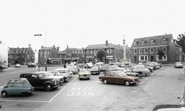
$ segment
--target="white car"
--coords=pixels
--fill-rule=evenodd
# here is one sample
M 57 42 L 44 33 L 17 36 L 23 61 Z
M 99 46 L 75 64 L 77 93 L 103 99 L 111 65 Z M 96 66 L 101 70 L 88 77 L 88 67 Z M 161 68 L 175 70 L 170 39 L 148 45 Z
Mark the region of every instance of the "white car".
M 68 78 L 71 78 L 73 74 L 69 69 L 63 68 L 58 68 L 53 70 L 59 72 L 59 76 L 64 76 L 64 82 L 66 82 L 70 79 Z
M 17 68 L 20 68 L 21 65 L 19 64 L 15 64 L 16 69 Z

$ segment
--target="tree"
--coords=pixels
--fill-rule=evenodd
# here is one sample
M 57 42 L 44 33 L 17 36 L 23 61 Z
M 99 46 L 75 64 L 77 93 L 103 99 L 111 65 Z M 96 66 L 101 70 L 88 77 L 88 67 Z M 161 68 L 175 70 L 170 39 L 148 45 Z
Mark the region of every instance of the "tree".
M 162 57 L 166 55 L 165 54 L 163 50 L 162 49 L 158 49 L 157 55 L 159 55 L 159 60 L 162 60 Z
M 185 53 L 185 35 L 183 34 L 179 34 L 177 38 L 177 44 L 181 46 L 184 53 Z
M 97 53 L 97 55 L 96 55 L 98 59 L 102 62 L 103 62 L 103 59 L 106 55 L 105 51 L 102 49 L 100 49 Z

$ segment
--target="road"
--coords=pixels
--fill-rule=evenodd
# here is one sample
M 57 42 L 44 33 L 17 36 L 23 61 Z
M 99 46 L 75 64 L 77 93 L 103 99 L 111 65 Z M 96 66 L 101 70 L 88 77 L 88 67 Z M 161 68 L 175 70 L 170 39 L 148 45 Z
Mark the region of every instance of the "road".
M 148 77 L 143 77 L 137 85 L 127 87 L 127 86 L 122 85 L 108 84 L 104 84 L 100 82 L 97 75 L 91 75 L 91 80 L 78 80 L 77 75 L 73 75 L 73 76 L 68 83 L 65 83 L 56 90 L 49 92 L 42 90 L 38 90 L 34 92 L 32 96 L 12 96 L 5 98 L 0 97 L 0 103 L 2 106 L 1 110 L 4 111 L 26 111 L 24 110 L 31 111 L 81 111 L 117 111 L 121 110 L 126 111 L 151 111 L 154 106 L 158 104 L 178 104 L 179 100 L 177 98 L 178 96 L 182 97 L 183 92 L 184 76 L 184 69 L 176 69 L 171 65 L 167 65 L 158 70 L 156 70 Z M 13 69 L 7 70 L 0 74 L 0 86 L 4 85 L 10 78 L 19 76 L 21 72 L 32 71 L 36 71 L 39 69 L 32 68 L 22 67 L 18 69 Z M 56 67 L 49 67 L 48 70 L 54 69 Z

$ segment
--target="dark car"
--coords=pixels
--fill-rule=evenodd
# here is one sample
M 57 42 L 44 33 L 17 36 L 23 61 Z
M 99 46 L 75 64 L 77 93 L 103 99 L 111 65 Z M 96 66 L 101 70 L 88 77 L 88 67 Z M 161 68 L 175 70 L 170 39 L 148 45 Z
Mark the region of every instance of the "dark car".
M 122 71 L 109 71 L 107 72 L 103 75 L 99 76 L 99 80 L 105 84 L 109 83 L 118 84 L 123 84 L 127 86 L 131 85 L 132 84 L 136 84 L 138 81 L 139 80 L 138 77 L 129 76 L 125 73 Z
M 153 111 L 185 111 L 185 105 L 171 104 L 162 104 L 160 105 L 156 105 L 153 109 Z
M 1 95 L 2 97 L 6 97 L 10 95 L 24 95 L 28 94 L 31 95 L 34 90 L 34 88 L 29 82 L 26 78 L 12 78 L 3 88 L 1 92 Z
M 20 78 L 27 78 L 27 79 L 30 83 L 35 89 L 40 89 L 40 88 L 44 89 L 48 91 L 50 91 L 54 89 L 58 88 L 59 85 L 56 79 L 51 77 L 52 78 L 46 78 L 44 74 L 35 72 L 31 72 L 33 73 L 24 73 L 20 74 Z
M 28 68 L 35 68 L 36 66 L 36 64 L 34 63 L 29 63 L 27 64 Z

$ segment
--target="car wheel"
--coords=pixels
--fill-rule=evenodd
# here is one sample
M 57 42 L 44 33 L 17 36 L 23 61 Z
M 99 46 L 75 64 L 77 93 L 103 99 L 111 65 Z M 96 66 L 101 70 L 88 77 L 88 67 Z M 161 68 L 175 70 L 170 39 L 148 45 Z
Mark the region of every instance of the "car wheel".
M 107 80 L 104 80 L 103 83 L 106 84 L 107 84 Z
M 125 81 L 125 85 L 128 86 L 130 85 L 130 82 L 129 81 Z
M 3 98 L 8 96 L 8 93 L 6 91 L 2 91 L 1 95 Z
M 46 90 L 49 91 L 53 90 L 53 85 L 51 84 L 46 84 L 45 87 Z

